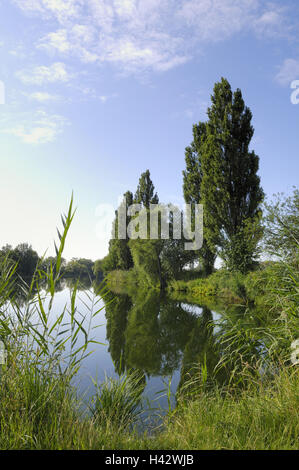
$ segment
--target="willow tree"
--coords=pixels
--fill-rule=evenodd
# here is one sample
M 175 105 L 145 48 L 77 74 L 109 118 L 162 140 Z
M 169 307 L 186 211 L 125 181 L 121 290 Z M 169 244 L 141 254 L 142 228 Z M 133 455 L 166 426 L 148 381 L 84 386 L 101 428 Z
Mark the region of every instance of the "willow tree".
M 155 286 L 159 285 L 162 289 L 166 283 L 162 272 L 161 255 L 164 243 L 160 236 L 156 239 L 150 239 L 150 216 L 149 212 L 151 204 L 157 204 L 160 202 L 153 183 L 151 179 L 149 170 L 147 170 L 141 175 L 134 199 L 134 203 L 140 205 L 140 210 L 138 215 L 143 214 L 146 222 L 146 231 L 147 239 L 143 238 L 139 238 L 131 239 L 129 243 L 134 264 L 134 266 L 139 276 L 139 281 L 149 285 Z

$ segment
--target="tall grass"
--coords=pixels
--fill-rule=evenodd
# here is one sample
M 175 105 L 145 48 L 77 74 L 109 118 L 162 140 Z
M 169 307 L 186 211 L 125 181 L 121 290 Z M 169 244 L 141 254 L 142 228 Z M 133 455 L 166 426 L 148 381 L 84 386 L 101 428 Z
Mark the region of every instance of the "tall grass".
M 143 412 L 141 405 L 141 400 L 145 385 L 144 378 L 139 371 L 127 371 L 126 373 L 122 373 L 119 378 L 106 377 L 106 380 L 100 385 L 95 382 L 96 388 L 96 393 L 92 401 L 92 411 L 94 417 L 107 427 L 116 427 L 119 431 L 120 427 L 124 429 L 134 425 Z
M 283 369 L 276 375 L 275 380 L 253 382 L 252 380 L 246 390 L 240 390 L 238 394 L 232 393 L 215 388 L 211 392 L 198 389 L 198 395 L 187 401 L 182 398 L 174 417 L 168 421 L 164 431 L 157 438 L 155 444 L 156 448 L 169 449 L 206 449 L 259 450 L 298 449 L 299 423 L 299 374 L 297 368 Z
M 0 339 L 4 344 L 8 355 L 7 364 L 1 366 L 0 385 L 0 448 L 14 447 L 16 443 L 22 447 L 38 445 L 39 440 L 43 442 L 45 437 L 53 436 L 62 421 L 70 420 L 74 413 L 75 393 L 71 385 L 72 378 L 76 375 L 83 360 L 91 353 L 88 349 L 95 342 L 91 337 L 95 318 L 104 307 L 99 307 L 100 297 L 90 299 L 88 314 L 82 316 L 76 307 L 77 284 L 72 288 L 69 306 L 65 305 L 61 312 L 57 315 L 53 313 L 53 307 L 56 287 L 61 279 L 61 262 L 66 240 L 74 215 L 72 198 L 66 215 L 62 216 L 62 232 L 58 230 L 59 244 L 55 244 L 56 254 L 56 264 L 54 269 L 51 264 L 47 272 L 41 270 L 42 260 L 37 267 L 30 285 L 22 281 L 17 282 L 14 273 L 16 267 L 10 263 L 8 259 L 3 260 L 0 267 Z M 21 290 L 24 301 L 22 305 L 13 294 L 17 289 Z

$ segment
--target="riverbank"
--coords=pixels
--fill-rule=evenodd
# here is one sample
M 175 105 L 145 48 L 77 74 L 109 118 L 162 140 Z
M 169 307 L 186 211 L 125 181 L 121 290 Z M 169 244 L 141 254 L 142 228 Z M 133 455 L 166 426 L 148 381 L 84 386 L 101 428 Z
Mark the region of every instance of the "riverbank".
M 286 276 L 292 276 L 292 271 L 298 276 L 298 270 L 296 267 L 287 265 L 282 263 L 272 263 L 261 264 L 257 269 L 246 274 L 220 269 L 206 277 L 200 276 L 200 273 L 192 272 L 185 272 L 181 279 L 173 280 L 168 281 L 165 291 L 173 297 L 185 297 L 196 302 L 230 304 L 251 305 L 269 308 L 269 302 L 274 290 L 278 291 L 283 290 L 285 286 Z M 158 286 L 149 286 L 141 280 L 137 276 L 133 269 L 127 271 L 119 270 L 112 271 L 106 276 L 107 287 L 116 292 L 125 291 L 130 292 L 137 288 L 142 288 L 159 290 Z
M 46 449 L 50 450 L 65 449 L 69 450 L 140 449 L 224 449 L 243 450 L 248 449 L 257 450 L 298 449 L 299 421 L 299 379 L 298 368 L 291 367 L 282 370 L 271 383 L 260 381 L 250 385 L 249 389 L 236 393 L 215 389 L 211 392 L 198 389 L 198 395 L 191 400 L 181 400 L 175 411 L 166 418 L 162 430 L 158 430 L 150 435 L 146 433 L 140 435 L 133 427 L 120 425 L 112 419 L 108 423 L 101 419 L 81 416 L 73 391 L 60 381 L 39 381 L 39 389 L 33 393 L 33 383 L 29 384 L 28 379 L 31 375 L 27 371 L 19 381 L 10 374 L 2 377 L 0 409 L 0 449 Z
M 232 341 L 229 353 L 237 370 L 231 384 L 222 387 L 213 382 L 213 376 L 206 377 L 204 363 L 198 365 L 198 372 L 190 378 L 190 394 L 186 383 L 176 398 L 176 404 L 162 420 L 163 426 L 142 434 L 136 430 L 134 413 L 129 412 L 127 421 L 123 423 L 119 411 L 123 403 L 130 401 L 130 389 L 123 395 L 114 392 L 123 389 L 121 382 L 114 382 L 111 389 L 108 381 L 104 395 L 100 393 L 103 403 L 100 413 L 95 412 L 95 400 L 91 400 L 88 415 L 82 413 L 82 403 L 71 383 L 69 375 L 52 374 L 50 358 L 45 357 L 42 366 L 42 373 L 38 373 L 37 364 L 30 356 L 23 356 L 10 345 L 7 366 L 3 367 L 0 391 L 0 449 L 47 449 L 51 450 L 124 449 L 132 450 L 147 449 L 232 449 L 236 450 L 253 449 L 298 449 L 297 438 L 299 434 L 299 381 L 298 366 L 290 364 L 289 358 L 279 360 L 273 363 L 274 374 L 260 375 L 260 362 L 253 366 L 239 358 L 251 344 L 256 345 L 263 336 L 263 332 L 259 335 L 255 319 L 246 316 L 240 320 L 232 311 L 230 318 L 233 330 L 228 332 L 233 339 L 237 329 L 242 349 L 240 355 L 238 350 L 239 344 Z M 265 327 L 280 343 L 279 330 L 271 329 L 265 314 Z M 290 356 L 288 337 L 283 344 L 283 350 Z M 146 411 L 148 405 L 145 400 L 140 411 Z M 285 323 L 281 326 L 286 334 L 289 327 Z M 186 296 L 181 292 L 181 302 L 186 301 Z M 210 296 L 211 308 L 215 300 Z M 267 370 L 272 370 L 269 362 Z

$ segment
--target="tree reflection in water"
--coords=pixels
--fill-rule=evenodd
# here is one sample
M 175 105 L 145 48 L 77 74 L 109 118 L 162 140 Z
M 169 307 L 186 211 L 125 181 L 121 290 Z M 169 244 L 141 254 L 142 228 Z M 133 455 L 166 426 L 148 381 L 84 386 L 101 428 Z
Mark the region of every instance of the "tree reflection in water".
M 110 293 L 106 298 L 107 336 L 109 343 L 109 351 L 118 373 L 127 370 L 139 370 L 149 378 L 153 376 L 168 377 L 173 376 L 174 372 L 180 370 L 181 375 L 178 389 L 182 388 L 185 381 L 189 379 L 196 370 L 196 366 L 206 362 L 209 377 L 213 376 L 214 369 L 219 359 L 220 355 L 214 333 L 213 316 L 211 311 L 206 306 L 201 307 L 168 298 L 158 292 L 150 290 L 148 291 L 137 291 L 134 295 Z M 222 383 L 226 380 L 224 373 L 220 372 L 214 378 Z

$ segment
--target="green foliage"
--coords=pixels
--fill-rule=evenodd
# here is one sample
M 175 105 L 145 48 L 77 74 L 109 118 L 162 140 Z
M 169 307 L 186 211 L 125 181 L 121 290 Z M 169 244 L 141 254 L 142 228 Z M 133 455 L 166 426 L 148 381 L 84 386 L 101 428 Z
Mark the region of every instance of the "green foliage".
M 7 245 L 0 250 L 0 258 L 8 257 L 14 265 L 16 263 L 16 268 L 15 273 L 23 279 L 27 279 L 32 278 L 39 262 L 39 258 L 38 254 L 34 251 L 30 245 L 26 243 L 19 244 L 14 250 L 11 246 Z
M 183 308 L 178 302 L 164 297 L 162 293 L 147 288 L 143 290 L 140 286 L 136 289 L 132 287 L 124 292 L 113 293 L 114 299 L 110 303 L 110 297 L 105 297 L 107 324 L 107 338 L 109 342 L 109 351 L 118 371 L 129 369 L 139 370 L 148 376 L 157 375 L 170 377 L 180 366 L 181 358 L 197 322 L 197 315 Z M 189 347 L 190 357 L 193 346 L 196 350 L 196 340 Z M 196 338 L 196 331 L 193 338 Z
M 146 170 L 140 177 L 138 186 L 134 198 L 134 203 L 140 204 L 144 207 L 148 209 L 150 208 L 150 204 L 158 204 L 159 200 L 157 193 L 154 193 L 155 188 L 151 179 L 149 170 Z
M 124 195 L 124 199 L 116 214 L 112 232 L 113 236 L 109 243 L 109 253 L 104 259 L 99 261 L 103 274 L 108 276 L 109 281 L 115 283 L 116 276 L 120 278 L 118 271 L 123 270 L 129 272 L 133 282 L 150 286 L 150 287 L 163 289 L 168 281 L 181 274 L 185 266 L 192 264 L 198 255 L 193 251 L 185 250 L 185 238 L 178 240 L 173 238 L 174 226 L 182 226 L 182 213 L 168 205 L 160 205 L 157 209 L 157 231 L 156 238 L 150 237 L 150 222 L 153 212 L 149 212 L 150 206 L 159 202 L 158 196 L 154 191 L 154 186 L 148 170 L 140 176 L 139 184 L 134 199 L 132 193 L 128 192 Z M 118 217 L 120 209 L 128 212 L 128 208 L 133 202 L 139 205 L 139 209 L 135 215 L 127 216 L 127 229 L 130 223 L 131 235 L 129 240 L 127 232 L 126 239 L 118 239 Z M 167 225 L 169 229 L 169 239 L 162 234 L 162 228 Z M 113 272 L 112 276 L 108 275 Z
M 201 314 L 197 319 L 194 327 L 189 336 L 189 340 L 185 347 L 182 364 L 180 381 L 176 395 L 181 398 L 186 396 L 194 398 L 194 393 L 196 397 L 201 389 L 213 388 L 217 385 L 224 385 L 227 380 L 227 374 L 222 371 L 215 373 L 215 368 L 219 361 L 221 356 L 221 351 L 215 339 L 213 317 L 211 310 L 204 306 Z
M 162 273 L 161 258 L 161 254 L 163 247 L 163 241 L 160 236 L 159 239 L 155 240 L 149 238 L 149 209 L 151 204 L 158 204 L 159 200 L 157 195 L 154 191 L 154 185 L 151 179 L 149 169 L 141 175 L 134 199 L 134 204 L 140 204 L 141 210 L 138 215 L 140 215 L 146 218 L 147 226 L 147 234 L 148 239 L 143 239 L 139 238 L 135 239 L 131 239 L 128 243 L 132 256 L 135 272 L 138 273 L 139 282 L 155 287 L 164 287 L 164 279 Z M 139 227 L 140 232 L 141 227 Z
M 104 277 L 103 264 L 103 260 L 98 260 L 94 263 L 93 268 L 93 272 L 96 282 L 98 282 L 102 281 Z
M 276 200 L 270 204 L 265 204 L 266 212 L 264 219 L 265 231 L 265 248 L 271 255 L 278 256 L 285 260 L 293 262 L 298 262 L 299 242 L 299 190 L 295 188 L 292 195 L 286 198 L 281 195 L 276 195 Z
M 130 222 L 131 218 L 128 214 L 128 209 L 133 203 L 133 195 L 129 190 L 123 195 L 123 200 L 119 208 L 116 212 L 115 223 L 114 221 L 112 235 L 113 233 L 113 238 L 110 242 L 109 247 L 109 255 L 113 261 L 114 265 L 114 269 L 128 270 L 133 267 L 133 262 L 129 246 L 129 240 L 127 232 L 127 226 Z M 118 222 L 118 215 L 119 211 L 125 212 L 126 216 L 126 226 L 122 228 L 125 229 L 126 233 L 122 235 L 126 238 L 119 238 L 118 229 L 119 231 Z
M 245 279 L 245 275 L 239 272 L 235 272 L 231 273 L 225 269 L 222 269 L 215 272 L 207 278 L 200 278 L 187 281 L 176 281 L 170 284 L 169 290 L 187 292 L 195 298 L 209 297 L 222 298 L 230 301 L 231 302 L 246 302 L 247 298 L 246 291 L 244 287 Z
M 139 373 L 121 373 L 120 379 L 107 379 L 105 383 L 97 386 L 92 418 L 81 415 L 71 382 L 92 342 L 90 318 L 79 318 L 76 306 L 77 282 L 72 289 L 69 309 L 65 306 L 55 319 L 51 314 L 56 289 L 59 285 L 63 271 L 63 248 L 73 217 L 72 200 L 68 213 L 63 219 L 63 232 L 58 234 L 60 242 L 55 259 L 46 264 L 41 259 L 36 267 L 31 285 L 21 284 L 27 301 L 21 306 L 16 299 L 11 300 L 16 285 L 15 266 L 7 253 L 0 259 L 0 336 L 8 351 L 8 364 L 2 368 L 0 392 L 0 448 L 5 449 L 73 449 L 123 448 L 220 449 L 296 449 L 299 426 L 298 406 L 299 398 L 298 367 L 290 365 L 290 345 L 297 335 L 299 315 L 299 278 L 296 254 L 298 217 L 287 218 L 288 212 L 276 219 L 279 228 L 271 242 L 273 252 L 286 241 L 287 250 L 283 262 L 265 262 L 255 271 L 248 274 L 222 269 L 205 279 L 182 280 L 180 287 L 196 296 L 205 295 L 221 296 L 228 300 L 244 303 L 254 301 L 258 308 L 253 311 L 245 308 L 229 308 L 220 321 L 214 322 L 209 308 L 204 309 L 200 317 L 182 311 L 178 302 L 164 303 L 159 296 L 151 297 L 152 291 L 133 288 L 133 298 L 114 302 L 110 293 L 106 299 L 109 341 L 118 365 L 139 367 L 138 357 L 145 361 L 144 372 L 151 374 L 171 374 L 183 357 L 182 378 L 175 412 L 166 418 L 162 431 L 149 436 L 135 434 L 130 427 L 141 413 L 141 398 L 144 387 L 144 376 Z M 125 282 L 136 280 L 140 268 L 127 271 L 116 271 L 117 276 Z M 97 312 L 90 312 L 91 318 L 100 313 L 99 298 L 95 302 Z M 117 322 L 123 325 L 121 334 L 117 333 Z M 122 317 L 123 308 L 127 309 L 127 314 Z M 79 346 L 79 334 L 83 339 Z
M 116 269 L 117 269 L 118 263 L 116 253 L 117 252 L 113 249 L 112 244 L 110 239 L 109 246 L 109 252 L 103 259 L 98 261 L 101 263 L 101 268 L 103 272 L 104 276 L 108 273 Z
M 133 371 L 129 371 L 120 375 L 120 377 L 115 379 L 106 377 L 105 381 L 99 385 L 95 382 L 93 383 L 98 387 L 93 401 L 93 405 L 91 409 L 97 420 L 105 427 L 112 427 L 118 431 L 122 428 L 126 428 L 134 424 L 143 411 L 140 406 L 145 384 L 144 378 L 139 372 Z
M 198 204 L 203 203 L 202 196 L 202 186 L 203 174 L 202 163 L 204 144 L 206 137 L 206 124 L 201 122 L 197 124 L 193 125 L 193 140 L 190 145 L 185 150 L 185 158 L 186 168 L 183 172 L 183 189 L 185 202 L 188 204 Z M 217 247 L 212 245 L 211 240 L 208 245 L 205 233 L 206 221 L 206 215 L 204 210 L 204 239 L 203 246 L 197 254 L 198 258 L 202 265 L 202 269 L 205 274 L 208 275 L 212 273 L 216 257 Z
M 63 276 L 67 278 L 79 279 L 81 277 L 87 277 L 93 280 L 94 276 L 94 263 L 92 260 L 88 259 L 80 259 L 74 258 L 69 262 L 67 263 L 63 271 Z
M 181 234 L 183 234 L 183 213 L 180 211 L 175 212 L 171 211 L 169 213 L 169 239 L 163 239 L 163 247 L 160 258 L 164 277 L 168 282 L 172 279 L 175 279 L 182 275 L 183 271 L 186 266 L 191 266 L 198 258 L 198 253 L 194 250 L 185 250 L 185 243 L 186 241 L 183 235 L 180 239 L 174 239 L 174 227 L 176 226 L 180 227 Z
M 183 351 L 182 377 L 176 410 L 166 418 L 162 430 L 151 435 L 137 435 L 131 428 L 142 411 L 141 399 L 145 383 L 143 374 L 133 372 L 121 373 L 120 379 L 107 379 L 105 383 L 97 386 L 97 395 L 93 398 L 93 418 L 82 415 L 71 382 L 83 359 L 88 354 L 87 347 L 92 343 L 89 319 L 79 318 L 76 306 L 77 285 L 72 290 L 69 309 L 63 308 L 58 317 L 51 316 L 56 286 L 60 283 L 63 251 L 61 243 L 57 249 L 56 269 L 50 264 L 47 271 L 37 268 L 31 285 L 27 287 L 27 300 L 22 309 L 16 300 L 8 303 L 16 281 L 14 274 L 15 267 L 7 256 L 1 260 L 0 279 L 0 335 L 8 351 L 8 364 L 2 368 L 0 392 L 0 449 L 96 449 L 100 448 L 215 449 L 296 449 L 299 429 L 298 402 L 298 368 L 290 365 L 290 345 L 298 332 L 299 281 L 297 264 L 293 262 L 267 263 L 248 275 L 221 270 L 206 279 L 190 281 L 193 289 L 241 293 L 244 286 L 247 299 L 259 295 L 268 308 L 263 310 L 229 309 L 220 321 L 215 324 L 210 310 L 206 308 L 199 317 L 188 312 L 183 312 L 178 303 L 164 303 L 158 295 L 153 299 L 150 291 L 135 290 L 132 299 L 124 302 L 129 314 L 121 318 L 122 301 L 114 304 L 111 293 L 106 299 L 109 333 L 115 356 L 132 367 L 140 365 L 136 359 L 136 349 L 140 349 L 146 362 L 146 373 L 170 375 L 181 359 L 179 351 Z M 73 217 L 71 209 L 64 220 L 64 229 L 59 238 L 64 242 Z M 123 330 L 121 336 L 116 336 L 115 322 L 123 321 Z M 100 312 L 96 298 L 96 312 L 89 312 L 92 318 Z M 42 280 L 47 287 L 46 293 L 40 288 Z M 79 334 L 83 339 L 82 347 L 78 345 Z M 191 368 L 196 363 L 199 373 Z M 217 327 L 213 335 L 212 324 Z
M 239 229 L 237 233 L 231 236 L 229 240 L 224 240 L 221 255 L 229 271 L 238 271 L 245 273 L 258 266 L 258 259 L 261 253 L 261 248 L 259 245 L 263 232 L 261 225 L 260 217 L 259 216 L 254 219 L 247 219 Z
M 193 131 L 194 139 L 190 147 L 186 148 L 186 170 L 184 174 L 184 194 L 186 202 L 193 202 L 202 203 L 204 207 L 204 237 L 206 242 L 205 249 L 202 254 L 206 260 L 206 267 L 211 273 L 216 247 L 230 269 L 246 271 L 251 268 L 253 260 L 258 254 L 256 250 L 261 234 L 259 223 L 263 193 L 258 175 L 259 158 L 248 148 L 254 132 L 251 123 L 252 115 L 249 108 L 245 107 L 241 92 L 238 88 L 233 94 L 228 80 L 223 79 L 214 85 L 214 93 L 211 98 L 213 104 L 208 110 L 208 121 L 194 126 Z
M 50 256 L 48 257 L 43 259 L 43 260 L 40 267 L 41 267 L 41 269 L 47 272 L 49 270 L 50 270 L 52 264 L 52 268 L 55 272 L 56 269 L 57 257 Z M 61 271 L 63 272 L 67 264 L 66 260 L 63 258 L 61 258 Z
M 128 213 L 128 207 L 133 204 L 133 194 L 128 190 L 124 195 L 120 206 L 116 212 L 115 210 L 115 219 L 113 223 L 112 232 L 112 237 L 109 242 L 109 251 L 107 256 L 101 260 L 98 260 L 98 265 L 105 277 L 111 271 L 120 269 L 123 270 L 128 270 L 133 267 L 133 262 L 129 245 L 129 239 L 126 232 L 125 238 L 119 238 L 118 229 L 118 214 L 120 210 L 125 211 L 126 214 Z M 131 216 L 126 215 L 126 219 L 127 224 L 125 229 L 130 222 Z
M 130 240 L 129 244 L 134 262 L 134 266 L 138 274 L 139 282 L 154 287 L 164 287 L 164 277 L 162 272 L 161 259 L 161 255 L 163 248 L 163 240 L 139 239 L 135 240 Z

